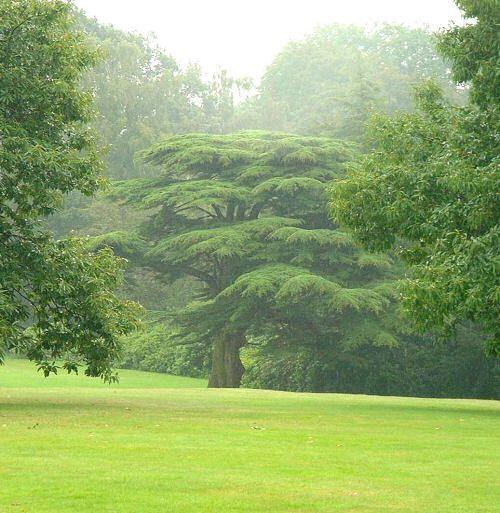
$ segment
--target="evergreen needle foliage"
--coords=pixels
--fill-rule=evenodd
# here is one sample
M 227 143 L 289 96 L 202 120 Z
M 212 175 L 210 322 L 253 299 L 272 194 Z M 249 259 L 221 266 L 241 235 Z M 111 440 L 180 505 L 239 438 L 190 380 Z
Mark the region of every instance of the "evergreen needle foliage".
M 144 250 L 138 262 L 153 269 L 164 279 L 191 276 L 203 284 L 203 296 L 180 312 L 177 318 L 178 336 L 183 342 L 211 344 L 212 350 L 211 387 L 238 387 L 244 370 L 239 357 L 240 348 L 261 336 L 286 344 L 305 343 L 313 346 L 326 338 L 346 350 L 366 343 L 395 344 L 391 304 L 393 299 L 391 263 L 387 256 L 370 256 L 355 246 L 350 236 L 340 231 L 328 220 L 327 183 L 343 176 L 346 163 L 353 158 L 356 148 L 335 140 L 256 131 L 247 131 L 229 135 L 194 134 L 168 137 L 141 154 L 145 162 L 158 168 L 157 176 L 116 183 L 111 196 L 150 213 L 140 235 L 144 238 Z M 140 247 L 135 235 L 127 239 L 120 233 L 115 239 L 110 235 L 103 241 L 126 254 Z

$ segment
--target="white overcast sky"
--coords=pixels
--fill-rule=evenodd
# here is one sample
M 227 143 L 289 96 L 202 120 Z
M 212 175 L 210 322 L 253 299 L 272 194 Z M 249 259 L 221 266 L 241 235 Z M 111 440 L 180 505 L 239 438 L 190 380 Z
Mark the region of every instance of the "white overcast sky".
M 348 24 L 369 25 L 384 22 L 403 23 L 412 26 L 428 26 L 434 28 L 446 26 L 452 21 L 458 22 L 461 18 L 453 0 L 173 0 L 74 0 L 76 5 L 102 22 L 113 24 L 118 28 L 145 34 L 154 33 L 160 45 L 181 63 L 197 62 L 209 73 L 220 67 L 227 69 L 235 76 L 250 76 L 257 79 L 287 41 L 302 37 L 318 26 L 335 22 Z

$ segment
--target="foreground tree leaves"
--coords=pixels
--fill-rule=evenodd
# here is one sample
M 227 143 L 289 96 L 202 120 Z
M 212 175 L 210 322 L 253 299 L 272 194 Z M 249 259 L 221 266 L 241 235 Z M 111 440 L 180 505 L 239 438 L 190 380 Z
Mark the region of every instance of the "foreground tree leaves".
M 117 299 L 113 291 L 121 280 L 122 263 L 108 249 L 90 255 L 79 240 L 56 241 L 42 228 L 42 218 L 53 213 L 61 203 L 64 194 L 76 190 L 91 196 L 101 185 L 101 164 L 92 134 L 85 125 L 91 116 L 91 96 L 78 88 L 82 73 L 96 62 L 96 52 L 86 44 L 81 34 L 72 30 L 71 7 L 64 1 L 26 0 L 0 0 L 0 200 L 0 358 L 6 348 L 25 352 L 47 374 L 57 371 L 56 360 L 63 359 L 67 372 L 76 371 L 79 363 L 84 362 L 86 375 L 112 379 L 111 366 L 118 353 L 118 336 L 131 330 L 135 324 L 135 304 Z
M 472 22 L 462 27 L 456 27 L 442 35 L 440 45 L 441 52 L 452 61 L 455 80 L 470 83 L 470 104 L 460 108 L 449 105 L 437 85 L 430 83 L 420 89 L 417 96 L 419 110 L 413 114 L 400 115 L 393 118 L 377 117 L 374 121 L 374 142 L 376 150 L 352 170 L 348 178 L 334 184 L 332 205 L 335 217 L 369 248 L 379 250 L 398 247 L 411 267 L 411 273 L 403 285 L 404 306 L 422 330 L 441 329 L 448 336 L 462 320 L 478 322 L 489 336 L 488 353 L 498 356 L 500 352 L 499 309 L 499 200 L 500 166 L 498 149 L 500 85 L 498 76 L 500 36 L 498 30 L 500 12 L 497 1 L 462 0 L 457 3 Z

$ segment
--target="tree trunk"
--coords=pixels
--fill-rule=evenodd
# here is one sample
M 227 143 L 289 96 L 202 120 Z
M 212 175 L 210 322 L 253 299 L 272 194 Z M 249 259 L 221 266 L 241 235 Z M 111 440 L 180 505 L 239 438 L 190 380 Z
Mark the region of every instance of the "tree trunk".
M 241 347 L 243 347 L 245 340 L 243 333 L 229 333 L 225 332 L 219 337 L 215 343 L 212 356 L 212 367 L 208 387 L 215 388 L 239 388 L 244 371 L 239 352 Z

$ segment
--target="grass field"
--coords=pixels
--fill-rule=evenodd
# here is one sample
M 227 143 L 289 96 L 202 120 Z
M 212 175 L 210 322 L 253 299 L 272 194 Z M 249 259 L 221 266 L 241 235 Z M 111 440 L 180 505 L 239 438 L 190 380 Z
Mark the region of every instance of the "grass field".
M 19 360 L 10 360 L 0 370 L 0 513 L 60 513 L 188 513 L 375 512 L 462 513 L 500 512 L 500 438 L 499 433 L 500 403 L 487 401 L 390 398 L 329 394 L 319 395 L 250 390 L 207 390 L 203 380 L 121 370 L 121 383 L 110 387 L 84 377 L 57 376 L 46 379 L 36 374 L 33 365 Z

